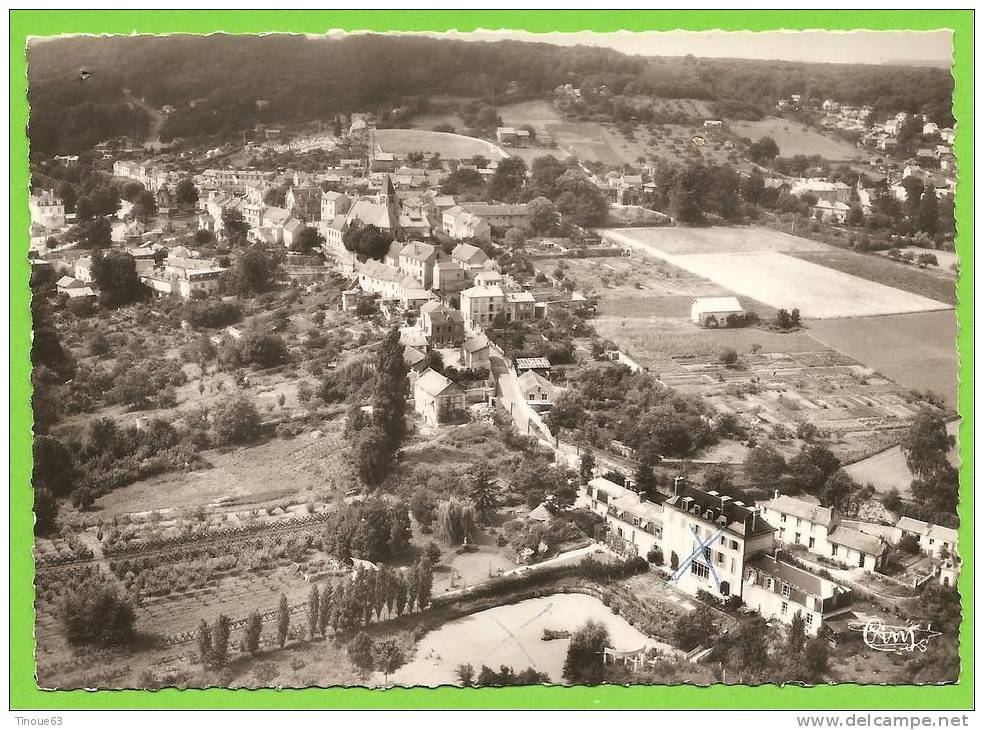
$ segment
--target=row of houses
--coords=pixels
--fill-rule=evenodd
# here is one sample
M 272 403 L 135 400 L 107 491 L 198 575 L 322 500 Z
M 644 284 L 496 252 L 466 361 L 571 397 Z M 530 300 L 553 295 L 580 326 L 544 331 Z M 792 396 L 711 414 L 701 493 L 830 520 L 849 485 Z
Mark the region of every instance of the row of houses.
M 806 570 L 783 558 L 781 547 L 776 540 L 776 529 L 758 508 L 717 493 L 686 485 L 675 486 L 673 495 L 661 504 L 649 502 L 633 491 L 602 477 L 597 477 L 587 482 L 586 493 L 591 509 L 605 519 L 613 542 L 618 548 L 647 557 L 658 550 L 670 573 L 670 582 L 691 596 L 706 593 L 721 600 L 736 598 L 765 617 L 789 623 L 797 613 L 803 617 L 808 632 L 815 635 L 824 622 L 850 610 L 852 595 L 850 589 Z

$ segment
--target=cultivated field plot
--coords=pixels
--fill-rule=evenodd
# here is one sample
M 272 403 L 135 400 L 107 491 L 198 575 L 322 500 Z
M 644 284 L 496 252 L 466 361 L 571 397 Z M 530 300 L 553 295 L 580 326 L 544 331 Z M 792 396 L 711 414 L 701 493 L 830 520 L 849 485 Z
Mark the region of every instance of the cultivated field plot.
M 764 136 L 772 137 L 776 141 L 782 157 L 791 157 L 797 155 L 819 155 L 829 161 L 868 160 L 869 154 L 844 141 L 809 128 L 797 121 L 773 117 L 769 117 L 758 121 L 733 121 L 728 123 L 733 132 L 754 141 Z
M 462 135 L 418 129 L 380 129 L 375 132 L 376 143 L 385 151 L 399 155 L 403 155 L 420 150 L 427 156 L 438 152 L 443 159 L 464 159 L 479 155 L 495 159 L 502 159 L 508 156 L 500 147 L 488 141 Z
M 873 453 L 899 440 L 904 429 L 919 410 L 919 403 L 894 383 L 834 349 L 797 352 L 742 354 L 738 368 L 723 368 L 719 362 L 702 357 L 676 358 L 662 364 L 658 374 L 664 383 L 680 391 L 702 396 L 720 413 L 734 413 L 762 435 L 773 434 L 777 428 L 792 435 L 803 422 L 816 426 L 825 436 L 831 449 L 843 460 L 851 461 Z M 794 451 L 797 444 L 793 438 L 782 443 L 783 450 Z
M 793 252 L 796 257 L 845 273 L 955 306 L 956 302 L 956 276 L 946 267 L 940 268 L 934 267 L 920 268 L 915 265 L 893 261 L 884 256 L 858 253 L 840 249 L 831 248 L 827 250 Z M 938 252 L 939 260 L 942 265 L 948 252 Z
M 810 322 L 810 332 L 817 339 L 865 363 L 903 386 L 921 391 L 930 390 L 943 397 L 950 409 L 956 407 L 959 364 L 956 343 L 958 329 L 955 314 L 952 310 L 871 318 Z

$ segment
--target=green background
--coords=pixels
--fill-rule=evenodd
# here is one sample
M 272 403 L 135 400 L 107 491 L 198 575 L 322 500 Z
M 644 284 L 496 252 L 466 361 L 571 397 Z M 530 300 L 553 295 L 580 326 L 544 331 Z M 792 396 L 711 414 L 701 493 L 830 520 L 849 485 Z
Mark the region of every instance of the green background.
M 973 11 L 772 11 L 362 11 L 10 11 L 10 116 L 11 132 L 10 253 L 10 705 L 12 709 L 255 708 L 696 708 L 924 709 L 973 707 L 973 152 Z M 962 449 L 960 550 L 964 563 L 959 583 L 964 608 L 961 638 L 962 674 L 957 685 L 931 686 L 707 687 L 540 687 L 485 689 L 331 689 L 273 690 L 39 691 L 34 678 L 31 454 L 29 268 L 26 256 L 29 225 L 28 199 L 29 187 L 25 50 L 27 37 L 70 33 L 269 32 L 273 31 L 318 33 L 337 28 L 346 30 L 459 31 L 505 28 L 533 31 L 752 30 L 798 29 L 953 30 L 955 88 L 952 102 L 959 127 L 954 149 L 959 167 L 956 204 L 961 271 L 958 283 L 961 369 L 959 408 L 964 418 L 960 433 Z

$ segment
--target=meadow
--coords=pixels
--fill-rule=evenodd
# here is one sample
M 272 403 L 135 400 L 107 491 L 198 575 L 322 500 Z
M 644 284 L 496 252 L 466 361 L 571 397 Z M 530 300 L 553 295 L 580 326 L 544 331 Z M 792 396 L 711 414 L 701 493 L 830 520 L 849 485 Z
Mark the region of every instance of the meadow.
M 771 137 L 777 142 L 782 157 L 792 157 L 796 155 L 819 155 L 829 161 L 868 160 L 869 154 L 844 141 L 810 128 L 797 121 L 774 117 L 768 117 L 757 121 L 733 121 L 728 123 L 733 132 L 754 141 L 765 136 Z
M 509 156 L 500 147 L 488 141 L 459 134 L 437 132 L 421 129 L 378 129 L 375 133 L 376 142 L 384 151 L 403 156 L 411 152 L 419 151 L 429 156 L 438 152 L 443 159 L 466 159 L 477 155 L 481 155 L 495 159 L 501 159 Z

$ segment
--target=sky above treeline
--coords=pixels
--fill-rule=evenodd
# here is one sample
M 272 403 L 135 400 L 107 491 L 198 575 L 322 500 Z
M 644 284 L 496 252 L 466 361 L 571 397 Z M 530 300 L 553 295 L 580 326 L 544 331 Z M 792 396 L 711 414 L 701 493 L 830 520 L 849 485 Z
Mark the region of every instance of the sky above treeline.
M 803 62 L 867 64 L 900 64 L 945 67 L 952 63 L 952 34 L 950 30 L 930 31 L 856 31 L 844 32 L 822 31 L 712 31 L 704 32 L 682 31 L 542 33 L 532 33 L 524 31 L 478 31 L 466 33 L 457 32 L 426 34 L 436 37 L 450 37 L 463 40 L 492 41 L 507 39 L 551 43 L 561 45 L 587 45 L 607 47 L 629 54 L 651 56 L 684 56 L 690 54 L 700 57 L 796 61 Z

